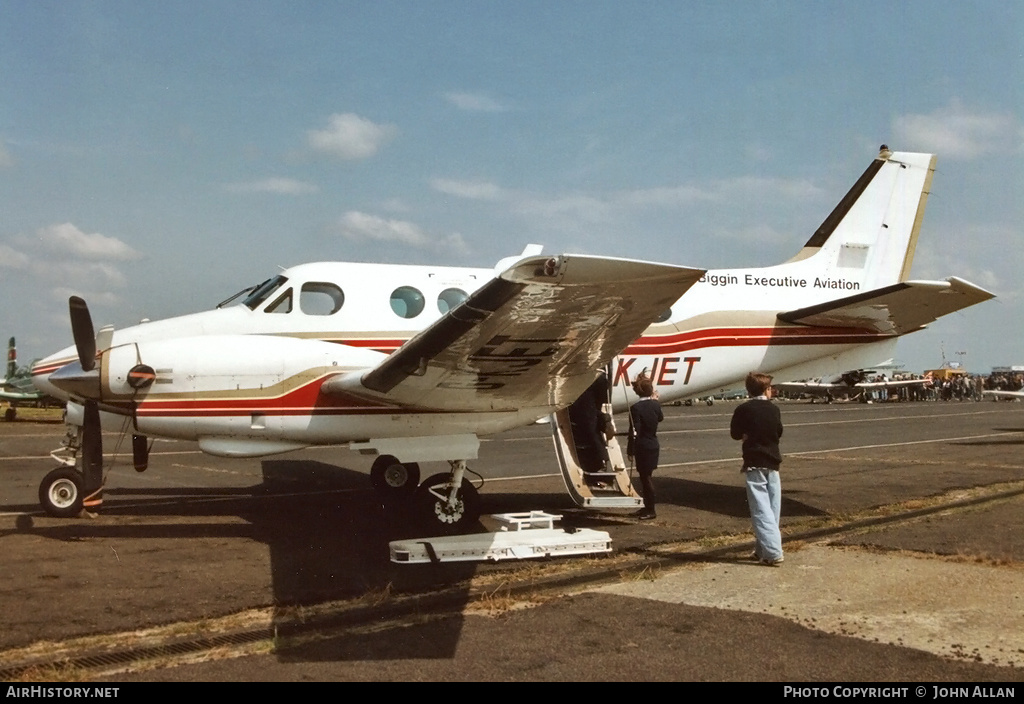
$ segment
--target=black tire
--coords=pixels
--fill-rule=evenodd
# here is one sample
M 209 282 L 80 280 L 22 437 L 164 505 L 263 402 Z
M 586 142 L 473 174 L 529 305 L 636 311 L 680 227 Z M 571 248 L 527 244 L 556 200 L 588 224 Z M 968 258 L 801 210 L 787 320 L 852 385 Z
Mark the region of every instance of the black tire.
M 39 490 L 39 500 L 46 513 L 54 517 L 65 518 L 77 516 L 82 510 L 84 497 L 83 492 L 84 483 L 82 474 L 71 467 L 59 467 L 46 475 L 40 485 Z
M 477 490 L 468 479 L 464 478 L 454 506 L 449 508 L 447 500 L 449 488 L 450 473 L 439 473 L 428 478 L 420 485 L 416 495 L 416 503 L 426 527 L 431 530 L 441 529 L 445 533 L 465 532 L 477 524 L 481 513 L 481 500 Z
M 4 416 L 5 421 L 10 422 L 15 421 L 16 417 L 16 410 L 13 406 L 9 406 L 5 411 Z
M 705 401 L 706 405 L 708 406 L 712 406 L 714 405 L 714 401 L 713 397 L 708 397 Z
M 397 496 L 410 494 L 419 486 L 420 469 L 417 463 L 400 463 L 394 456 L 382 455 L 375 460 L 371 468 L 371 482 L 374 489 L 384 496 Z

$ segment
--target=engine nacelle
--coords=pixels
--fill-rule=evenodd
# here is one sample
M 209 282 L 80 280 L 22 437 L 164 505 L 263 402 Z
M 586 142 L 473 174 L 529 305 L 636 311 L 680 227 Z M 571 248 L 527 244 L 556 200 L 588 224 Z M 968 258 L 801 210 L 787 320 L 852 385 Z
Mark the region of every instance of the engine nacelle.
M 255 335 L 210 335 L 121 345 L 105 351 L 100 362 L 103 401 L 134 407 L 138 432 L 192 439 L 208 437 L 239 437 L 269 439 L 277 437 L 281 416 L 310 415 L 319 404 L 333 402 L 321 398 L 320 387 L 327 378 L 376 365 L 384 355 L 374 351 L 315 340 Z

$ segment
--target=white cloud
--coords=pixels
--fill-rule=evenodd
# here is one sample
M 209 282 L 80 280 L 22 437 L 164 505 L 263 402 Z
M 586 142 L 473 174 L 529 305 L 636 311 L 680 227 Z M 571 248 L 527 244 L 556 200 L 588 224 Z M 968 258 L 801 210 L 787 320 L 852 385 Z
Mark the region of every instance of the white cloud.
M 331 115 L 327 129 L 321 130 L 309 130 L 307 134 L 309 145 L 312 149 L 332 155 L 345 160 L 353 160 L 364 159 L 374 155 L 384 144 L 396 135 L 398 130 L 394 125 L 378 124 L 352 113 Z
M 343 237 L 353 240 L 366 240 L 382 242 L 397 242 L 418 247 L 422 247 L 428 245 L 428 239 L 422 230 L 414 224 L 406 221 L 386 219 L 357 211 L 349 211 L 341 217 L 338 231 Z
M 0 244 L 0 268 L 21 269 L 25 268 L 29 263 L 29 257 L 23 253 L 7 245 Z
M 370 241 L 382 243 L 397 243 L 419 249 L 464 253 L 468 252 L 468 247 L 462 235 L 457 232 L 447 235 L 435 235 L 429 234 L 416 224 L 407 221 L 388 219 L 357 211 L 349 211 L 341 217 L 337 230 L 338 234 L 348 239 L 356 241 Z
M 473 112 L 505 112 L 508 108 L 501 103 L 485 95 L 480 94 L 457 92 L 449 92 L 444 94 L 444 98 L 461 110 Z
M 85 298 L 91 309 L 100 306 L 113 307 L 121 304 L 120 298 L 112 292 L 99 290 L 93 288 L 71 287 L 60 287 L 56 288 L 51 291 L 51 296 L 53 300 L 65 303 L 69 297 L 73 295 Z M 66 323 L 66 320 L 58 318 L 60 322 Z
M 35 261 L 32 266 L 37 276 L 45 276 L 66 285 L 76 286 L 80 291 L 107 291 L 113 288 L 123 288 L 127 283 L 127 279 L 120 269 L 111 263 L 104 262 L 62 261 Z
M 1024 143 L 1024 131 L 1018 119 L 1009 114 L 989 113 L 970 110 L 954 99 L 949 105 L 938 109 L 929 114 L 913 114 L 900 116 L 894 119 L 893 127 L 894 141 L 912 148 L 934 152 L 953 159 L 969 159 L 1002 152 L 1018 153 Z
M 87 259 L 124 261 L 141 258 L 140 254 L 119 239 L 97 233 L 89 234 L 83 232 L 71 223 L 65 223 L 36 230 L 37 241 L 50 251 L 68 257 L 82 257 Z
M 430 183 L 433 188 L 442 193 L 462 198 L 474 200 L 501 200 L 509 195 L 505 190 L 494 184 L 488 182 L 468 181 L 434 178 Z
M 141 258 L 141 254 L 117 238 L 96 233 L 86 234 L 70 222 L 37 229 L 33 236 L 16 236 L 8 244 L 0 243 L 0 268 L 7 268 L 11 277 L 18 276 L 37 291 L 45 281 L 52 286 L 48 294 L 53 300 L 66 302 L 68 295 L 81 295 L 93 305 L 117 304 L 119 300 L 115 291 L 128 285 L 127 277 L 121 267 L 124 262 Z
M 225 185 L 225 189 L 234 193 L 270 193 L 292 195 L 318 192 L 319 189 L 316 185 L 289 178 L 269 178 L 261 180 L 248 182 L 229 183 Z

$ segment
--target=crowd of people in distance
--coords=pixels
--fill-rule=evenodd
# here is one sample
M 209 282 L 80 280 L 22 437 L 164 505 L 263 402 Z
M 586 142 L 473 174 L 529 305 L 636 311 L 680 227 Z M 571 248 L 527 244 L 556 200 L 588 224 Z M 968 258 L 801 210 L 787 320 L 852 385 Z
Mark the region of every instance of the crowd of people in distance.
M 894 382 L 899 381 L 912 380 L 931 381 L 929 384 L 858 390 L 851 390 L 850 399 L 876 402 L 899 401 L 980 401 L 984 399 L 983 392 L 987 390 L 1019 391 L 1024 389 L 1024 372 L 995 372 L 988 375 L 962 373 L 935 379 L 931 374 L 896 373 L 891 378 L 879 374 L 870 381 L 881 381 L 887 379 Z M 796 399 L 802 396 L 797 393 L 781 392 L 779 398 Z

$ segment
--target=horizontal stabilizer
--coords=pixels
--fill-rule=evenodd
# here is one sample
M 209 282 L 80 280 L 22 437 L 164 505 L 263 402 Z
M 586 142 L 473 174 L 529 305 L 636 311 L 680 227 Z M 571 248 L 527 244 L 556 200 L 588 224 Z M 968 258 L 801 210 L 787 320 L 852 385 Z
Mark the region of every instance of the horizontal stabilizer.
M 920 329 L 942 316 L 993 298 L 994 294 L 956 277 L 951 277 L 943 281 L 908 281 L 825 303 L 778 314 L 778 319 L 785 322 L 819 327 L 867 329 L 880 334 L 901 335 Z
M 571 403 L 593 382 L 596 371 L 618 354 L 705 274 L 704 270 L 629 260 L 577 255 L 528 256 L 517 261 L 432 325 L 411 339 L 377 366 L 360 376 L 349 374 L 329 379 L 320 389 L 325 393 L 345 393 L 419 409 L 459 411 L 481 411 L 562 407 Z

